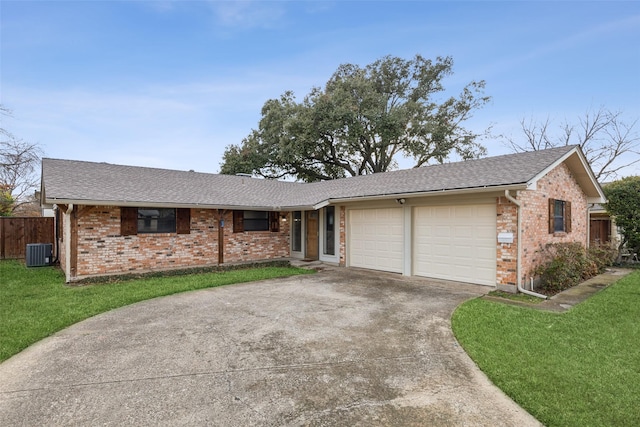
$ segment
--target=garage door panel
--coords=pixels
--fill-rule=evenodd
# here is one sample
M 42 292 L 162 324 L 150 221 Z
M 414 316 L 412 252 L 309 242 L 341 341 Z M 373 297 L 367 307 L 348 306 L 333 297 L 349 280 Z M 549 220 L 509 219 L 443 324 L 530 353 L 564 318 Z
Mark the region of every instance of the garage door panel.
M 444 227 L 438 227 L 434 229 L 432 229 L 433 236 L 443 238 L 447 238 L 451 237 L 452 233 L 451 228 L 446 226 L 442 226 Z
M 478 258 L 483 260 L 495 262 L 496 258 L 495 257 L 496 255 L 495 250 L 491 250 L 490 248 L 478 248 L 475 254 Z
M 414 207 L 414 274 L 428 277 L 491 285 L 495 285 L 496 275 L 496 205 L 478 205 L 439 207 Z
M 366 209 L 350 210 L 349 215 L 349 228 L 350 232 L 349 253 L 349 266 L 360 267 L 395 272 L 402 272 L 403 265 L 404 245 L 403 240 L 404 236 L 403 213 L 402 208 L 389 208 L 387 209 Z
M 465 225 L 458 225 L 453 228 L 454 231 L 453 234 L 456 238 L 468 238 L 474 234 L 474 230 L 471 226 Z

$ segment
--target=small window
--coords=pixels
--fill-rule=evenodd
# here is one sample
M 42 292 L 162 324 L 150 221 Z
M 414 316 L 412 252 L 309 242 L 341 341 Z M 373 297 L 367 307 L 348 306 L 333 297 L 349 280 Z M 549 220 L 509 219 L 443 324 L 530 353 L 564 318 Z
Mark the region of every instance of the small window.
M 137 232 L 141 234 L 148 233 L 176 233 L 176 210 L 169 208 L 138 208 L 137 221 Z
M 566 233 L 571 232 L 571 202 L 549 198 L 549 233 Z

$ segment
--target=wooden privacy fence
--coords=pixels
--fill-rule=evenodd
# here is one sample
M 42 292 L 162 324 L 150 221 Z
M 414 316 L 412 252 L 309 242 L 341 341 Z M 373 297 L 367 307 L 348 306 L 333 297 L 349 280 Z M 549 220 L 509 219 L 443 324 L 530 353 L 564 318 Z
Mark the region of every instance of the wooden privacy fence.
M 32 243 L 54 243 L 54 217 L 0 217 L 0 259 L 24 259 L 26 256 L 26 245 Z

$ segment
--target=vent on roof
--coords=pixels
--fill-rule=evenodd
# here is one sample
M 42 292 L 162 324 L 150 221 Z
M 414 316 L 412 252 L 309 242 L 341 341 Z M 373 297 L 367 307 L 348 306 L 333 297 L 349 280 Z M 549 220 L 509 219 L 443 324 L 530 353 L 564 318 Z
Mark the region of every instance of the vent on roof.
M 252 176 L 251 174 L 245 173 L 236 173 L 236 176 L 245 177 L 251 178 Z
M 52 244 L 49 243 L 45 244 L 39 243 L 37 244 L 27 244 L 26 251 L 26 266 L 31 267 L 46 266 L 51 264 L 52 256 Z

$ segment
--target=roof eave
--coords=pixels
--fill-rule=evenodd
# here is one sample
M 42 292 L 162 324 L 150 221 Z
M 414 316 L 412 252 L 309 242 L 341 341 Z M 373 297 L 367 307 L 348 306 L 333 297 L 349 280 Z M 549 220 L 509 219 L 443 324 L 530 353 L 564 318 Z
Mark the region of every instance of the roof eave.
M 75 199 L 53 198 L 49 198 L 44 201 L 48 204 L 66 205 L 101 206 L 124 207 L 141 207 L 164 208 L 182 208 L 205 209 L 240 210 L 283 211 L 293 210 L 292 208 L 279 206 L 266 206 L 219 204 L 178 203 L 166 202 L 129 201 L 99 200 Z
M 328 205 L 345 203 L 350 202 L 359 202 L 406 198 L 429 197 L 448 195 L 473 194 L 479 193 L 492 192 L 508 190 L 523 190 L 528 188 L 526 183 L 517 183 L 512 184 L 454 189 L 443 189 L 427 191 L 413 192 L 393 193 L 365 196 L 357 196 L 338 198 L 327 199 L 320 202 L 313 206 L 313 209 L 319 209 Z
M 582 151 L 579 146 L 576 146 L 570 150 L 536 175 L 529 183 L 531 189 L 535 189 L 537 185 L 537 181 L 546 175 L 552 170 L 561 164 L 566 163 L 578 183 L 587 197 L 588 203 L 602 203 L 606 202 L 606 198 L 600 185 L 595 177 L 591 168 Z

